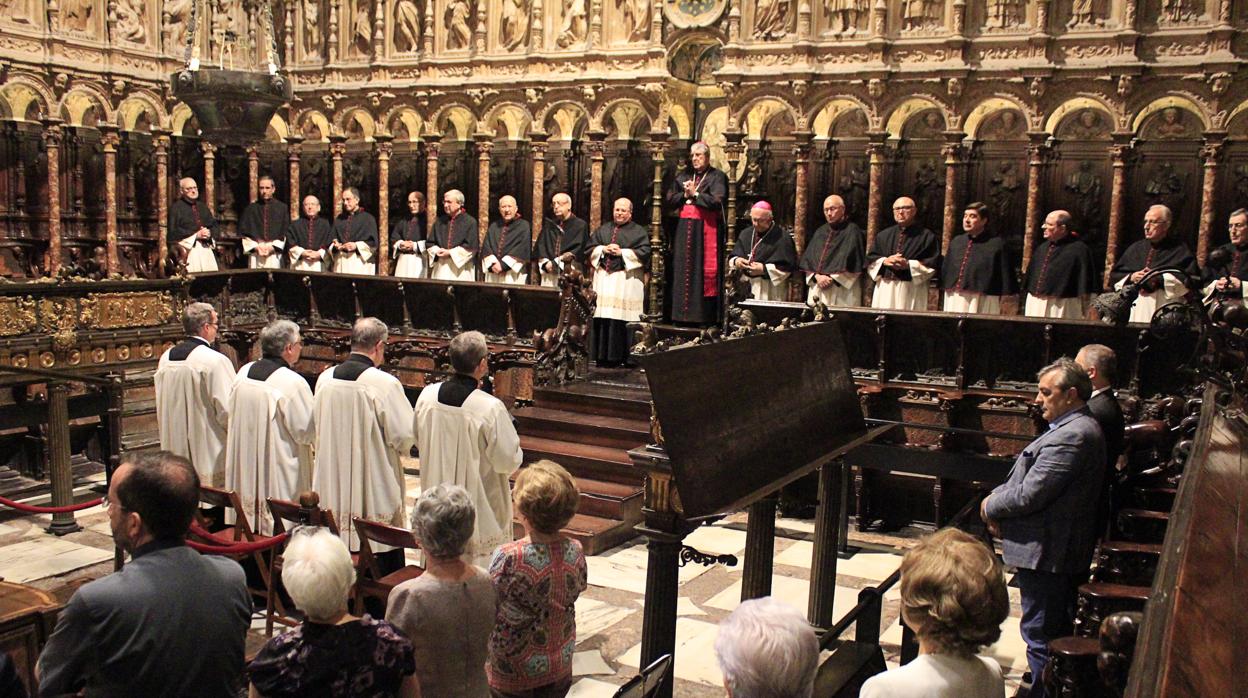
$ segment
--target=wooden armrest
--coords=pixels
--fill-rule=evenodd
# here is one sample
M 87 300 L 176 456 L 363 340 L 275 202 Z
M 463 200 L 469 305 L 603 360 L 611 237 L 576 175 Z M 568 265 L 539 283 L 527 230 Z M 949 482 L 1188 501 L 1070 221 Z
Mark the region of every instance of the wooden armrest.
M 1099 582 L 1089 582 L 1079 586 L 1079 595 L 1095 599 L 1113 599 L 1137 601 L 1141 603 L 1146 602 L 1151 596 L 1151 587 Z

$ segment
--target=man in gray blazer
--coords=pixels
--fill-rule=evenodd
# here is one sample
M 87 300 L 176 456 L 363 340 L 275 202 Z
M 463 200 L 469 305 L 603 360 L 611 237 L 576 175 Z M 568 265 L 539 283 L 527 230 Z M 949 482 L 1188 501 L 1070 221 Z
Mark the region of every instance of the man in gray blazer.
M 37 664 L 40 695 L 55 696 L 82 691 L 88 696 L 205 697 L 236 696 L 241 685 L 245 640 L 252 608 L 243 570 L 234 560 L 202 555 L 185 545 L 185 538 L 199 500 L 199 478 L 187 459 L 162 451 L 128 459 L 113 473 L 108 494 L 108 513 L 114 539 L 132 558 L 121 571 L 80 587 L 63 610 Z
M 1096 540 L 1095 521 L 1105 462 L 1105 440 L 1099 425 L 1085 405 L 1093 390 L 1088 374 L 1072 360 L 1064 358 L 1040 370 L 1037 402 L 1050 429 L 1028 445 L 1018 457 L 1006 482 L 994 489 L 981 505 L 981 516 L 992 533 L 1002 539 L 1004 563 L 1014 567 L 1022 601 L 1021 634 L 1027 646 L 1027 657 L 1032 676 L 1031 698 L 1043 698 L 1042 672 L 1048 657 L 1048 641 L 1072 633 L 1077 587 L 1086 580 Z

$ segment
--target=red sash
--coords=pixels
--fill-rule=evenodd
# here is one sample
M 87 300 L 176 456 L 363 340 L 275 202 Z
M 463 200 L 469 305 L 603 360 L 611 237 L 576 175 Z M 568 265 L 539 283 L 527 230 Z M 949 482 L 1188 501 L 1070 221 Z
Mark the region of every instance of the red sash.
M 701 221 L 703 225 L 703 258 L 702 262 L 703 276 L 703 297 L 717 297 L 719 293 L 717 280 L 718 264 L 717 234 L 718 230 L 718 212 L 704 210 L 692 204 L 685 204 L 681 210 L 679 218 Z M 691 237 L 688 244 L 692 243 Z

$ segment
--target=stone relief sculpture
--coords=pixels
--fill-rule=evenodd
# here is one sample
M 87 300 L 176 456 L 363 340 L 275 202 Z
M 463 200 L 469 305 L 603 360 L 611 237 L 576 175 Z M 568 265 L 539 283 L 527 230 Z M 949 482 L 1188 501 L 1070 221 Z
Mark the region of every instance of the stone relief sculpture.
M 66 0 L 61 6 L 61 15 L 62 27 L 68 30 L 78 32 L 86 32 L 94 9 L 94 3 L 90 0 Z
M 1075 119 L 1066 121 L 1058 134 L 1060 138 L 1075 140 L 1093 140 L 1105 137 L 1109 130 L 1108 125 L 1103 120 L 1101 112 L 1095 109 L 1083 109 Z
M 617 8 L 621 9 L 624 29 L 629 43 L 648 39 L 649 35 L 650 11 L 650 0 L 616 0 Z
M 146 42 L 146 31 L 144 19 L 144 6 L 140 0 L 117 0 L 115 14 L 116 22 L 114 39 L 141 44 Z
M 1153 121 L 1152 135 L 1157 138 L 1166 139 L 1177 139 L 1189 136 L 1189 129 L 1184 117 L 1184 111 L 1175 107 L 1169 107 L 1162 110 L 1160 118 Z
M 529 35 L 529 19 L 531 15 L 531 0 L 502 0 L 502 7 L 500 25 L 500 42 L 506 50 L 514 50 L 527 43 Z
M 191 0 L 170 0 L 165 6 L 165 11 L 168 15 L 167 25 L 170 45 L 165 47 L 166 53 L 180 53 L 184 48 L 187 36 L 188 26 L 192 3 Z
M 347 54 L 357 56 L 367 55 L 372 42 L 372 26 L 370 6 L 368 0 L 352 0 L 348 3 L 350 28 L 348 35 L 349 39 L 347 47 Z
M 1091 161 L 1084 160 L 1079 163 L 1078 169 L 1067 178 L 1064 188 L 1075 196 L 1076 202 L 1074 209 L 1077 217 L 1075 222 L 1077 229 L 1086 232 L 1091 228 L 1099 224 L 1101 217 L 1101 205 L 1103 185 L 1102 178 L 1093 171 L 1093 165 Z
M 302 32 L 303 48 L 305 55 L 309 57 L 320 57 L 322 38 L 320 26 L 320 11 L 316 0 L 302 0 L 303 16 L 303 28 Z
M 1006 109 L 999 112 L 983 125 L 983 133 L 997 140 L 1013 139 L 1022 137 L 1024 133 L 1024 123 L 1018 112 L 1010 109 Z
M 40 24 L 39 18 L 43 12 L 44 4 L 39 0 L 14 0 L 8 4 L 3 13 L 11 22 L 32 25 Z
M 1073 0 L 1071 10 L 1071 16 L 1067 23 L 1068 28 L 1101 26 L 1104 22 L 1104 18 L 1100 16 L 1097 10 L 1097 0 Z
M 1168 161 L 1160 164 L 1155 173 L 1145 185 L 1146 200 L 1150 204 L 1161 204 L 1170 208 L 1175 218 L 1179 218 L 1185 201 L 1186 183 L 1186 178 L 1175 171 L 1174 164 Z
M 830 22 L 830 27 L 827 33 L 831 35 L 852 35 L 858 31 L 860 18 L 864 17 L 868 10 L 866 0 L 826 0 L 825 9 Z
M 1195 3 L 1191 0 L 1162 0 L 1161 16 L 1160 17 L 1161 22 L 1167 24 L 1177 24 L 1189 22 L 1196 19 L 1199 13 Z
M 754 20 L 753 38 L 763 40 L 776 40 L 784 38 L 788 34 L 789 16 L 791 0 L 758 0 Z
M 447 48 L 452 50 L 469 48 L 471 44 L 472 31 L 468 23 L 471 11 L 469 3 L 465 0 L 451 0 L 447 7 L 445 15 L 445 24 L 447 31 Z
M 1234 169 L 1235 183 L 1236 201 L 1241 202 L 1248 201 L 1248 164 L 1241 164 Z
M 556 39 L 556 45 L 560 48 L 569 48 L 582 42 L 586 39 L 587 23 L 586 0 L 564 0 L 563 6 L 562 23 Z
M 942 24 L 943 3 L 932 0 L 904 0 L 903 11 L 903 29 L 908 31 L 930 29 L 938 27 Z
M 419 18 L 419 10 L 414 0 L 398 0 L 395 6 L 395 23 L 396 29 L 394 37 L 394 48 L 398 53 L 415 52 L 419 49 L 421 32 Z
M 1025 7 L 1023 0 L 989 0 L 987 8 L 988 14 L 985 26 L 989 29 L 1010 29 L 1018 27 L 1023 24 Z

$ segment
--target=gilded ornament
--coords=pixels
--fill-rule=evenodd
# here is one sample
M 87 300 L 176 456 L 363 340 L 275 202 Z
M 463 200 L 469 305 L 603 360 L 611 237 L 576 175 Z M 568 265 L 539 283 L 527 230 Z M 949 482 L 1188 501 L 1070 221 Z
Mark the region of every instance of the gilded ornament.
M 77 366 L 81 361 L 81 351 L 77 349 L 72 349 L 67 355 L 67 363 L 72 366 Z
M 26 368 L 28 365 L 28 357 L 23 354 L 13 356 L 12 361 L 12 366 L 19 368 Z
M 117 329 L 160 326 L 168 323 L 176 314 L 174 299 L 169 292 L 133 292 L 131 293 L 110 293 L 90 294 L 81 302 L 80 321 L 83 326 L 93 329 Z
M 42 352 L 39 356 L 39 363 L 44 368 L 50 368 L 54 366 L 56 362 L 55 355 L 53 352 Z
M 130 346 L 122 344 L 116 348 L 116 358 L 120 361 L 127 361 L 130 357 Z
M 0 337 L 25 334 L 35 329 L 37 324 L 36 305 L 34 300 L 29 297 L 6 297 L 0 299 Z
M 104 347 L 97 347 L 92 349 L 91 356 L 93 363 L 104 363 L 107 358 L 107 353 Z
M 152 343 L 144 343 L 139 346 L 139 354 L 142 359 L 150 359 L 154 354 Z

